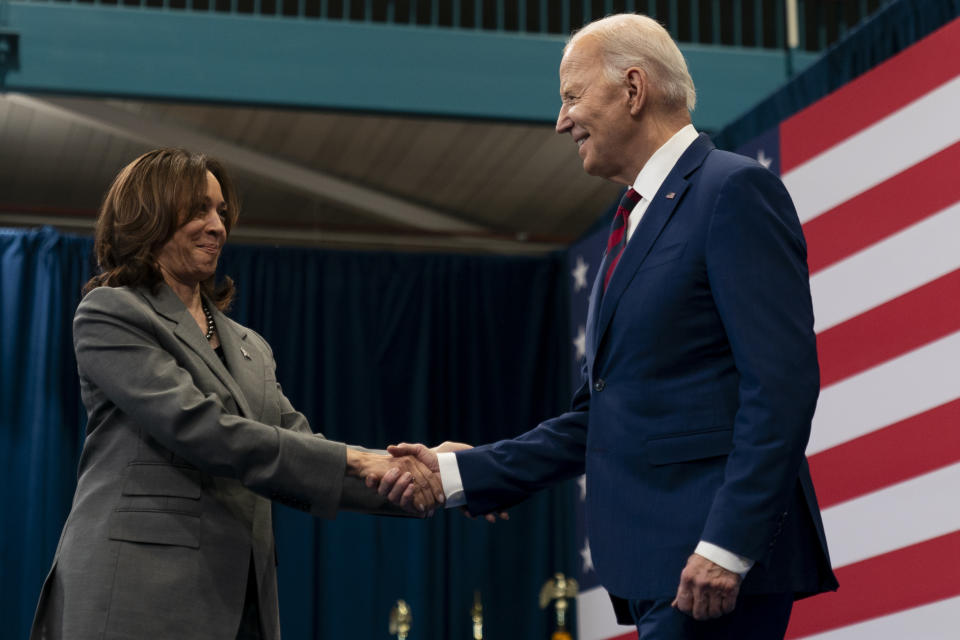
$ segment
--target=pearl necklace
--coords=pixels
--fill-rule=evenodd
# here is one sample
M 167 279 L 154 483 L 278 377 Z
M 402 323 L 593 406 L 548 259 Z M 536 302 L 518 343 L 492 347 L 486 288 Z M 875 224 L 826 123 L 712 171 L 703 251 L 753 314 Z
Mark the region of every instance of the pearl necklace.
M 205 336 L 207 342 L 211 340 L 216 332 L 216 329 L 213 317 L 211 312 L 204 301 L 201 302 L 203 312 L 206 319 L 207 328 Z

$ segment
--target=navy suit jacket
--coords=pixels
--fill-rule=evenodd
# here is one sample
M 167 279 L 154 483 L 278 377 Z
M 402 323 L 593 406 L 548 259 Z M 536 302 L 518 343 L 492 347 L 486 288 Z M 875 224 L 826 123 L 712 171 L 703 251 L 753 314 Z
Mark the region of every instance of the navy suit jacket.
M 601 583 L 616 597 L 645 599 L 668 598 L 675 594 L 683 567 L 700 539 L 757 561 L 741 588 L 742 593 L 794 593 L 801 596 L 836 588 L 817 503 L 804 454 L 820 387 L 804 236 L 793 203 L 778 177 L 749 158 L 716 150 L 706 135 L 700 135 L 684 153 L 648 206 L 604 293 L 601 266 L 590 299 L 583 384 L 574 397 L 571 410 L 514 439 L 456 453 L 470 512 L 482 513 L 511 506 L 540 488 L 585 472 L 587 526 L 593 562 Z

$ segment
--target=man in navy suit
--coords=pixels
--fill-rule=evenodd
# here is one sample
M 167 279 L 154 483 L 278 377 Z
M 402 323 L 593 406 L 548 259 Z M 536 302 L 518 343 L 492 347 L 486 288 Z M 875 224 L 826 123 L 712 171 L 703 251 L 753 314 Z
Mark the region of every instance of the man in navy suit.
M 465 450 L 447 442 L 433 451 L 421 445 L 398 445 L 393 453 L 415 453 L 441 475 L 449 506 L 464 504 L 471 513 L 488 513 L 509 507 L 542 488 L 586 472 L 587 522 L 592 559 L 601 582 L 613 597 L 619 621 L 636 624 L 641 638 L 783 638 L 794 599 L 836 588 L 817 502 L 804 453 L 820 386 L 804 238 L 792 201 L 777 176 L 750 159 L 718 150 L 690 124 L 696 94 L 682 55 L 663 27 L 646 16 L 627 14 L 604 18 L 575 33 L 566 46 L 559 72 L 562 103 L 555 130 L 572 137 L 586 172 L 627 186 L 590 300 L 583 382 L 568 411 L 513 439 Z M 387 477 L 380 490 L 397 488 Z

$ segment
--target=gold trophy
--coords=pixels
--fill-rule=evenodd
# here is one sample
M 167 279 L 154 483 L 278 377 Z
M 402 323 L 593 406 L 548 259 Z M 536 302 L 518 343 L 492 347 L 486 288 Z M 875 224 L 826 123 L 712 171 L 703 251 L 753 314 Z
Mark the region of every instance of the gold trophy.
M 483 640 L 483 624 L 482 605 L 480 593 L 479 591 L 474 591 L 474 603 L 471 609 L 471 616 L 473 628 L 473 640 Z
M 409 607 L 405 601 L 400 599 L 392 609 L 390 613 L 388 630 L 391 635 L 395 635 L 400 640 L 406 640 L 412 625 L 412 614 Z
M 568 599 L 575 597 L 578 592 L 578 585 L 575 579 L 565 577 L 562 573 L 556 573 L 553 578 L 547 581 L 540 592 L 540 603 L 541 609 L 545 609 L 551 602 L 555 602 L 556 620 L 556 629 L 551 636 L 551 640 L 572 640 L 572 636 L 566 627 L 566 617 L 568 606 Z

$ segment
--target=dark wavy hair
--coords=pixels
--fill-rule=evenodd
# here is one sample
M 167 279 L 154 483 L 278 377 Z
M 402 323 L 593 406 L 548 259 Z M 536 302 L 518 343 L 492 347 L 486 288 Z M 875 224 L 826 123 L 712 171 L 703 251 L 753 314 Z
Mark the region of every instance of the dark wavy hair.
M 220 163 L 204 155 L 181 149 L 164 148 L 151 151 L 140 156 L 120 171 L 104 197 L 96 222 L 94 252 L 100 272 L 88 281 L 84 288 L 84 293 L 101 286 L 145 286 L 156 292 L 163 279 L 155 257 L 162 247 L 202 206 L 206 196 L 207 180 L 206 172 L 210 171 L 220 183 L 226 205 L 224 224 L 228 235 L 238 218 L 239 204 L 234 186 Z M 227 276 L 218 285 L 215 276 L 200 283 L 201 293 L 222 310 L 228 308 L 235 294 L 234 282 Z

